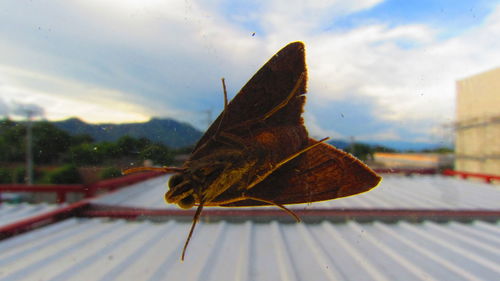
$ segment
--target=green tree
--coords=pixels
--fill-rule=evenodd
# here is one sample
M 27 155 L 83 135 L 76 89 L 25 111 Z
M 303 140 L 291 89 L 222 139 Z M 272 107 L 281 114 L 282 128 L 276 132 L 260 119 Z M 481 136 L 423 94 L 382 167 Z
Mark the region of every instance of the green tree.
M 60 160 L 60 156 L 64 154 L 69 148 L 71 143 L 71 136 L 67 133 L 59 129 L 52 124 L 44 121 L 35 123 L 33 127 L 33 137 L 34 135 L 33 147 L 34 159 L 35 163 L 52 163 L 56 162 Z
M 122 174 L 121 170 L 116 167 L 105 167 L 100 173 L 100 179 L 106 179 L 118 177 L 122 176 Z
M 453 148 L 445 147 L 436 147 L 438 148 L 430 149 L 426 149 L 421 152 L 432 153 L 445 154 L 449 153 L 453 153 L 454 151 L 454 149 Z
M 102 163 L 105 157 L 104 153 L 100 150 L 98 145 L 90 143 L 81 143 L 81 144 L 73 146 L 68 150 L 69 158 L 67 155 L 68 160 L 75 165 L 79 166 L 86 165 L 94 165 Z
M 121 156 L 138 156 L 140 152 L 142 143 L 139 140 L 129 136 L 122 136 L 117 140 L 116 144 L 119 152 Z
M 26 183 L 26 168 L 23 166 L 16 166 L 12 171 L 14 183 L 17 183 L 22 184 Z
M 373 146 L 373 150 L 376 152 L 397 152 L 397 150 L 386 147 L 384 146 L 378 145 L 374 147 Z
M 82 179 L 80 175 L 76 166 L 71 164 L 67 164 L 48 173 L 46 177 L 47 177 L 47 179 L 48 183 L 55 184 L 72 184 L 81 183 Z
M 71 145 L 77 145 L 85 143 L 93 143 L 94 141 L 94 140 L 91 135 L 87 134 L 80 134 L 72 136 L 71 137 Z
M 174 155 L 171 150 L 167 147 L 163 145 L 159 144 L 152 144 L 143 149 L 140 154 L 142 160 L 151 159 L 155 164 L 160 165 L 168 165 L 172 163 L 174 158 Z
M 103 155 L 103 159 L 114 159 L 121 158 L 122 156 L 121 150 L 115 142 L 102 142 L 97 144 L 98 149 L 101 153 Z
M 0 121 L 0 162 L 21 162 L 25 160 L 26 140 L 26 127 L 22 124 L 17 123 L 12 121 L 8 119 L 3 119 L 5 120 Z
M 12 183 L 12 174 L 11 169 L 2 167 L 0 167 L 0 184 L 7 184 Z
M 345 151 L 350 153 L 352 154 L 359 159 L 365 161 L 369 159 L 373 159 L 374 149 L 370 146 L 366 144 L 360 143 L 354 143 L 345 149 Z

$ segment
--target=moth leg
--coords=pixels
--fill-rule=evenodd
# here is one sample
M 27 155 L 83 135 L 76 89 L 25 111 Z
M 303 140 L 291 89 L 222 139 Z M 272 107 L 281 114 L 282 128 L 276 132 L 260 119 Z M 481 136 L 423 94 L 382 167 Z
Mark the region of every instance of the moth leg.
M 316 143 L 309 146 L 293 154 L 277 163 L 276 165 L 264 173 L 264 174 L 256 176 L 256 180 L 247 186 L 247 189 L 250 189 L 256 185 L 261 182 L 278 169 L 285 164 L 311 149 L 312 149 L 318 145 L 329 139 L 329 137 L 326 137 Z
M 298 222 L 300 222 L 301 221 L 299 217 L 291 210 L 287 208 L 283 205 L 272 201 L 260 198 L 249 196 L 245 196 L 244 194 L 244 196 L 236 198 L 221 202 L 217 202 L 217 205 L 224 205 L 237 202 L 240 201 L 248 200 L 252 200 L 261 202 L 276 206 L 289 214 Z
M 174 167 L 133 167 L 135 168 L 130 168 L 123 171 L 122 172 L 123 175 L 127 175 L 133 173 L 147 171 L 152 171 L 166 173 L 176 173 L 181 172 L 184 170 L 182 168 Z
M 198 206 L 198 207 L 195 214 L 193 218 L 192 227 L 191 225 L 190 231 L 184 245 L 183 250 L 181 256 L 181 261 L 184 261 L 184 259 L 187 247 L 189 243 L 193 233 L 198 220 L 199 220 L 200 215 L 204 205 L 203 206 L 203 202 L 201 202 Z

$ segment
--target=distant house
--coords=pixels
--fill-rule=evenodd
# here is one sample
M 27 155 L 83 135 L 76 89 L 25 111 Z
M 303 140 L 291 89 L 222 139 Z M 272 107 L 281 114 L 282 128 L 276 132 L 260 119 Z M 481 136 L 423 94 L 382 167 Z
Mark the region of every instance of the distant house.
M 455 123 L 456 135 L 455 143 L 456 152 L 455 169 L 461 171 L 500 175 L 500 68 L 499 68 L 459 80 L 456 85 L 457 94 L 456 125 Z
M 374 154 L 374 160 L 379 168 L 385 168 L 429 168 L 438 169 L 443 168 L 447 168 L 451 166 L 453 162 L 453 156 L 450 154 L 424 153 L 388 153 L 378 152 Z

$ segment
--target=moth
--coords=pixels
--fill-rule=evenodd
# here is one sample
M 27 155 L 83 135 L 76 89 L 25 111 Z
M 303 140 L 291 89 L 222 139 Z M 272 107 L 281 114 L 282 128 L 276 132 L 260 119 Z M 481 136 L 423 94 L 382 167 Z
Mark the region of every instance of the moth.
M 351 155 L 325 143 L 328 138 L 316 140 L 308 136 L 302 117 L 305 100 L 307 77 L 304 44 L 300 42 L 294 42 L 287 45 L 272 57 L 246 84 L 228 104 L 225 84 L 223 79 L 224 101 L 224 109 L 198 142 L 188 160 L 180 167 L 147 168 L 143 167 L 128 169 L 126 173 L 147 170 L 154 170 L 173 174 L 168 181 L 169 189 L 165 196 L 166 203 L 176 204 L 185 209 L 197 206 L 190 231 L 183 249 L 181 260 L 184 259 L 187 247 L 203 208 L 207 206 L 235 207 L 273 205 L 287 212 L 299 221 L 298 217 L 284 205 L 328 200 L 353 195 L 367 191 L 378 185 L 381 179 L 375 172 Z

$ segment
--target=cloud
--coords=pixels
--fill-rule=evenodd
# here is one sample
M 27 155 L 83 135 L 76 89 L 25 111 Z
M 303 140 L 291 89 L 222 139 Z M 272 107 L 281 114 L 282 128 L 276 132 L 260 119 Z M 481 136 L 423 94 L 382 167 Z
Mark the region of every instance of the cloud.
M 40 105 L 33 103 L 25 103 L 11 102 L 7 102 L 0 98 L 0 116 L 7 116 L 11 115 L 16 117 L 36 119 L 44 117 L 44 109 Z
M 48 119 L 58 119 L 75 115 L 89 121 L 142 121 L 151 116 L 170 117 L 193 123 L 201 128 L 205 126 L 201 121 L 206 110 L 222 111 L 221 76 L 226 78 L 229 94 L 233 95 L 273 53 L 290 41 L 301 40 L 306 43 L 310 79 L 306 120 L 311 132 L 337 136 L 355 136 L 361 138 L 424 139 L 433 137 L 432 132 L 454 118 L 454 84 L 457 79 L 498 66 L 500 39 L 490 34 L 500 34 L 500 7 L 493 8 L 482 23 L 449 37 L 440 36 L 445 30 L 428 22 L 394 23 L 385 18 L 370 18 L 351 26 L 337 28 L 340 21 L 380 6 L 383 1 L 262 1 L 248 2 L 220 0 L 206 1 L 84 1 L 20 2 L 1 3 L 0 32 L 0 90 L 6 102 L 36 103 L 44 108 Z
M 23 116 L 30 118 L 32 118 L 43 117 L 44 113 L 44 109 L 40 106 L 36 104 L 31 104 L 15 103 L 12 110 L 13 114 Z
M 104 1 L 82 1 L 75 5 L 63 1 L 58 3 L 31 3 L 27 9 L 23 3 L 11 4 L 6 10 L 8 15 L 24 12 L 27 22 L 15 16 L 3 18 L 7 26 L 19 25 L 9 30 L 2 31 L 5 36 L 0 37 L 0 49 L 2 65 L 1 79 L 6 80 L 11 91 L 6 93 L 12 98 L 25 98 L 14 93 L 21 91 L 38 96 L 42 94 L 67 100 L 81 100 L 87 108 L 93 103 L 126 113 L 132 110 L 143 115 L 178 118 L 187 121 L 194 116 L 193 112 L 222 107 L 220 78 L 226 75 L 230 92 L 235 93 L 246 75 L 241 75 L 241 65 L 248 66 L 248 76 L 252 73 L 251 58 L 244 54 L 254 53 L 255 40 L 236 34 L 236 29 L 205 12 L 200 5 L 183 1 L 159 2 L 136 9 L 119 9 L 124 3 L 114 3 L 115 8 L 108 7 L 113 3 Z M 95 116 L 85 116 L 86 120 L 96 120 Z M 48 109 L 48 116 L 53 117 L 53 109 Z
M 40 73 L 28 71 L 23 69 L 7 68 L 0 66 L 0 77 L 9 77 L 9 83 L 0 83 L 0 91 L 5 96 L 5 100 L 12 108 L 16 108 L 15 104 L 29 104 L 36 105 L 47 113 L 46 117 L 50 119 L 59 119 L 66 118 L 70 116 L 82 116 L 84 120 L 91 121 L 97 121 L 101 120 L 116 121 L 124 120 L 128 121 L 141 120 L 147 120 L 149 117 L 144 108 L 135 106 L 129 101 L 133 101 L 134 96 L 129 94 L 111 89 L 106 89 L 102 87 L 98 87 L 80 82 Z
M 10 112 L 9 106 L 3 101 L 4 100 L 0 98 L 0 116 L 8 116 Z
M 321 126 L 320 123 L 314 115 L 307 112 L 305 112 L 304 115 L 305 122 L 307 125 L 308 132 L 310 136 L 317 139 L 321 139 L 325 137 L 328 137 L 332 139 L 346 139 L 346 136 L 332 129 L 325 129 L 325 126 Z

